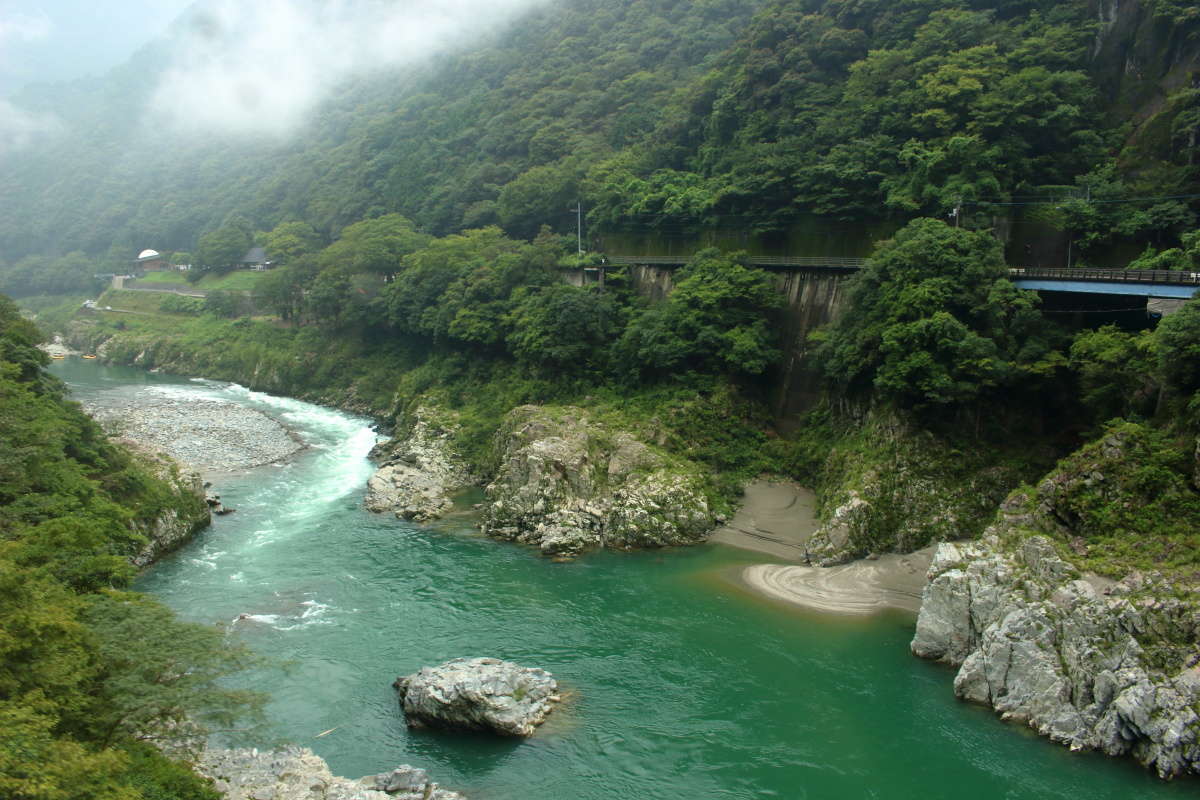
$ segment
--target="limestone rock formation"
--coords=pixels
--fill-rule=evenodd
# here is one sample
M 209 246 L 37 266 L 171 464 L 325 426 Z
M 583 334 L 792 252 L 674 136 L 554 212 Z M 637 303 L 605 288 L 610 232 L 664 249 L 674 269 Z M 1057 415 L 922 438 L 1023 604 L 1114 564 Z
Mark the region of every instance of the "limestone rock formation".
M 1014 534 L 1015 515 L 1001 521 L 981 543 L 940 545 L 930 568 L 912 649 L 916 655 L 960 666 L 953 686 L 958 697 L 992 706 L 1004 718 L 1028 724 L 1042 734 L 1073 749 L 1096 749 L 1111 755 L 1130 755 L 1167 778 L 1200 769 L 1200 671 L 1196 655 L 1182 657 L 1163 645 L 1176 642 L 1192 650 L 1200 632 L 1200 609 L 1176 598 L 1158 580 L 1135 574 L 1114 585 L 1081 576 L 1046 537 Z
M 453 505 L 449 495 L 469 485 L 471 481 L 468 471 L 452 450 L 451 441 L 453 421 L 430 407 L 422 407 L 415 412 L 416 422 L 406 434 L 376 447 L 370 454 L 382 464 L 369 481 L 365 503 L 368 510 L 379 513 L 393 512 L 399 518 L 420 522 L 436 520 L 452 509 Z
M 593 547 L 652 547 L 691 544 L 701 541 L 716 523 L 705 496 L 702 472 L 691 462 L 670 458 L 624 432 L 590 420 L 584 410 L 572 407 L 554 408 L 523 406 L 510 412 L 496 439 L 499 467 L 493 481 L 486 488 L 489 501 L 481 529 L 490 536 L 538 546 L 545 554 L 572 555 Z
M 488 731 L 511 736 L 530 736 L 559 700 L 557 681 L 543 669 L 524 667 L 494 658 L 459 658 L 436 667 L 427 667 L 412 675 L 398 678 L 394 684 L 399 694 L 400 703 L 410 727 L 428 726 L 452 729 Z
M 196 767 L 197 772 L 212 779 L 217 790 L 223 793 L 228 800 L 464 800 L 461 794 L 443 789 L 429 780 L 426 771 L 403 765 L 390 772 L 354 780 L 333 776 L 324 760 L 305 748 L 289 747 L 278 750 L 261 752 L 256 749 L 209 749 L 204 752 Z

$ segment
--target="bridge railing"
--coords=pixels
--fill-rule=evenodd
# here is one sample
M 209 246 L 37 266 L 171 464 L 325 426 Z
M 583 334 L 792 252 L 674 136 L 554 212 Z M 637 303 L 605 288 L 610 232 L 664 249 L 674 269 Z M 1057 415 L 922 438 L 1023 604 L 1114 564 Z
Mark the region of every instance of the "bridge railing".
M 1149 270 L 1124 270 L 1076 268 L 1029 267 L 1011 267 L 1010 276 L 1016 278 L 1103 282 L 1200 285 L 1200 273 L 1179 271 Z
M 747 262 L 752 265 L 763 266 L 841 269 L 853 270 L 862 268 L 867 260 L 862 258 L 770 256 L 748 258 Z M 609 264 L 621 265 L 676 266 L 685 264 L 690 260 L 690 256 L 634 256 L 610 255 L 606 258 Z
M 1010 267 L 1009 272 L 1013 278 L 1077 281 L 1187 285 L 1200 286 L 1200 273 L 1179 271 L 1041 267 Z M 757 266 L 844 270 L 849 271 L 860 269 L 867 263 L 865 258 L 831 257 L 767 256 L 747 258 L 749 264 Z M 616 265 L 679 266 L 687 263 L 689 256 L 635 256 L 609 255 L 606 262 Z

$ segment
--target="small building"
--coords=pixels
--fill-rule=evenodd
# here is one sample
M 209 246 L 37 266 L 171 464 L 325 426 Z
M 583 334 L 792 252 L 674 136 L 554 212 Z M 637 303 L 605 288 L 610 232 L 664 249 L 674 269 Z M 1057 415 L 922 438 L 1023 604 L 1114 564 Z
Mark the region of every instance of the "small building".
M 168 259 L 153 249 L 147 249 L 142 251 L 134 261 L 135 266 L 145 272 L 158 271 L 166 270 L 169 266 Z
M 259 271 L 270 269 L 274 264 L 269 260 L 264 248 L 260 247 L 253 247 L 243 256 L 240 262 L 241 268 Z

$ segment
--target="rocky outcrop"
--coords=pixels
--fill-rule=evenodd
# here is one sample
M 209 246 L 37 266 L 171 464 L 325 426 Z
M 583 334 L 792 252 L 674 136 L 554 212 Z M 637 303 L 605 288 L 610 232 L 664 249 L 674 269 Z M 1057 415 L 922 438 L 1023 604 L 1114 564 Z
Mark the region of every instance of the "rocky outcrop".
M 1200 770 L 1200 672 L 1195 644 L 1200 633 L 1200 607 L 1172 596 L 1162 580 L 1135 575 L 1111 584 L 1081 575 L 1046 537 L 1022 535 L 1023 516 L 1015 502 L 979 544 L 940 544 L 930 568 L 912 649 L 916 655 L 960 666 L 953 687 L 959 698 L 990 705 L 1006 719 L 1021 722 L 1073 749 L 1095 749 L 1111 755 L 1130 755 L 1165 778 Z
M 260 752 L 256 749 L 209 749 L 204 752 L 196 767 L 197 772 L 213 780 L 215 788 L 229 800 L 464 800 L 462 795 L 441 788 L 430 780 L 424 770 L 403 765 L 390 772 L 354 780 L 333 776 L 325 761 L 306 748 L 290 747 L 278 750 Z
M 591 420 L 582 408 L 522 406 L 509 413 L 494 443 L 499 462 L 494 480 L 485 488 L 490 502 L 485 511 L 482 528 L 489 536 L 538 546 L 545 554 L 572 555 L 594 547 L 632 548 L 691 544 L 701 541 L 716 523 L 705 494 L 701 470 L 689 462 L 668 457 L 625 432 Z
M 530 736 L 559 700 L 557 681 L 544 670 L 524 667 L 494 658 L 459 658 L 436 667 L 427 667 L 412 675 L 399 678 L 394 682 L 408 725 L 416 727 L 427 726 L 451 729 L 487 731 L 510 736 Z
M 185 470 L 167 455 L 128 439 L 120 439 L 116 441 L 131 452 L 140 463 L 171 489 L 170 502 L 147 518 L 131 521 L 133 529 L 146 538 L 146 544 L 130 560 L 138 568 L 147 566 L 180 547 L 211 522 L 211 512 L 206 500 L 204 484 L 199 474 Z
M 455 424 L 452 418 L 429 407 L 421 407 L 415 413 L 416 422 L 406 434 L 377 446 L 370 456 L 380 463 L 380 469 L 369 479 L 365 502 L 368 510 L 378 513 L 390 512 L 403 519 L 420 522 L 438 519 L 452 509 L 453 505 L 450 495 L 472 483 L 468 470 L 452 449 L 452 440 Z
M 1012 489 L 1021 483 L 1022 475 L 1011 467 L 996 465 L 995 452 L 964 453 L 946 440 L 883 413 L 868 412 L 860 425 L 833 448 L 822 466 L 819 494 L 823 522 L 808 542 L 809 558 L 819 566 L 836 566 L 870 554 L 914 552 L 933 543 L 977 536 L 989 523 L 998 505 Z

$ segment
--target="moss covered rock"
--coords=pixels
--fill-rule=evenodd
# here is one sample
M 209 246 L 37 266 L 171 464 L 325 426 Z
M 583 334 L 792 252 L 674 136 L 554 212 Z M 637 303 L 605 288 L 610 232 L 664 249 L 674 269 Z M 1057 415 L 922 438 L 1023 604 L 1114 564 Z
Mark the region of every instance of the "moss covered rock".
M 702 471 L 692 462 L 669 456 L 626 433 L 590 419 L 586 410 L 574 407 L 521 406 L 508 414 L 497 435 L 494 446 L 498 464 L 493 481 L 486 488 L 489 501 L 484 514 L 483 530 L 493 537 L 533 544 L 547 554 L 570 555 L 595 547 L 651 547 L 691 544 L 701 541 L 715 524 L 706 492 L 707 486 Z

